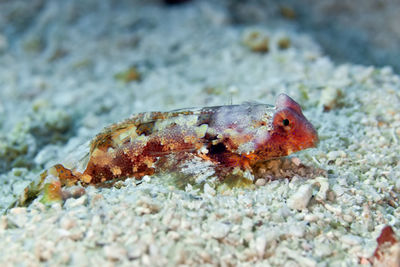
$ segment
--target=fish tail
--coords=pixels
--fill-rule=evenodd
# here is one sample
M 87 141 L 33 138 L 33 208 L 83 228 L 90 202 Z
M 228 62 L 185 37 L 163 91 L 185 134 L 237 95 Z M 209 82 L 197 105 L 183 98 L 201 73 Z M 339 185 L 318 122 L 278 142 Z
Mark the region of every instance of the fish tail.
M 62 199 L 61 191 L 61 187 L 65 185 L 69 186 L 77 184 L 80 179 L 80 173 L 75 173 L 69 169 L 60 164 L 57 164 L 41 173 L 38 180 L 33 181 L 25 188 L 16 201 L 15 201 L 7 208 L 5 212 L 12 208 L 17 207 L 23 207 L 27 206 L 40 195 L 43 193 L 43 202 L 51 202 L 58 201 Z

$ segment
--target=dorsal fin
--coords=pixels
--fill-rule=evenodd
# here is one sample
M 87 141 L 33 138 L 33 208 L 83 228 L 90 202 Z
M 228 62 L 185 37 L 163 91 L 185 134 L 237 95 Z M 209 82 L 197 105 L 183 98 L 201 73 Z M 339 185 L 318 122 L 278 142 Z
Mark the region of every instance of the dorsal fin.
M 287 95 L 283 93 L 277 96 L 275 104 L 278 109 L 285 108 L 290 108 L 300 114 L 302 114 L 302 111 L 300 105 L 294 100 Z

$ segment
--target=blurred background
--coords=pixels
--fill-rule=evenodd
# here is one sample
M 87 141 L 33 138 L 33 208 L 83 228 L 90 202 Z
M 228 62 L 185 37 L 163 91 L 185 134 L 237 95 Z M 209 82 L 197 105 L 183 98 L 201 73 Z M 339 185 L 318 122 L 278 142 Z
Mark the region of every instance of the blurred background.
M 341 62 L 351 62 L 376 66 L 390 65 L 394 67 L 398 73 L 400 69 L 400 1 L 354 0 L 327 0 L 323 1 L 313 0 L 288 0 L 280 1 L 254 0 L 252 1 L 230 1 L 233 18 L 240 23 L 261 23 L 282 16 L 288 20 L 291 25 L 301 32 L 306 32 L 312 35 L 332 58 Z
M 229 15 L 229 23 L 236 24 L 270 24 L 285 23 L 301 32 L 311 34 L 320 44 L 326 53 L 339 62 L 345 62 L 349 61 L 360 64 L 381 66 L 390 65 L 398 72 L 400 68 L 400 17 L 400 2 L 395 0 L 327 0 L 323 1 L 313 0 L 285 0 L 281 1 L 261 0 L 252 0 L 246 1 L 234 0 L 212 1 L 190 0 L 147 0 L 145 3 L 165 5 L 190 5 L 196 2 L 211 2 L 214 10 L 226 10 Z M 5 36 L 0 36 L 0 53 L 6 45 L 11 45 L 20 38 L 21 34 L 28 31 L 31 27 L 39 27 L 40 22 L 37 18 L 51 5 L 57 4 L 62 7 L 66 7 L 65 12 L 74 13 L 70 18 L 72 20 L 89 13 L 97 12 L 103 7 L 118 5 L 134 8 L 135 1 L 75 1 L 71 4 L 60 1 L 33 0 L 29 1 L 19 0 L 0 0 L 0 33 Z

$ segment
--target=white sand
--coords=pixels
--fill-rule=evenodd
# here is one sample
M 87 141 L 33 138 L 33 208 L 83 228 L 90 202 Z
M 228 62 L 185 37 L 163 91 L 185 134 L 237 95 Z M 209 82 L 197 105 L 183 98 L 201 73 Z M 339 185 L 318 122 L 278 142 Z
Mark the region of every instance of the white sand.
M 399 195 L 400 191 L 400 78 L 387 67 L 379 69 L 348 64 L 336 65 L 320 52 L 318 45 L 308 36 L 294 32 L 283 23 L 252 26 L 269 36 L 270 52 L 263 54 L 252 52 L 242 44 L 242 33 L 251 28 L 232 25 L 225 5 L 198 1 L 180 7 L 166 8 L 153 1 L 126 1 L 114 6 L 106 1 L 85 1 L 84 5 L 77 1 L 49 2 L 39 12 L 33 8 L 24 11 L 23 15 L 13 12 L 20 2 L 0 3 L 3 21 L 9 25 L 0 37 L 0 172 L 0 207 L 4 210 L 39 172 L 69 155 L 108 124 L 122 120 L 134 112 L 236 103 L 253 100 L 272 104 L 277 93 L 285 92 L 301 103 L 305 114 L 318 130 L 321 141 L 318 148 L 296 154 L 302 163 L 312 169 L 323 168 L 328 174 L 317 179 L 311 174 L 259 184 L 255 189 L 238 189 L 222 196 L 209 187 L 203 194 L 189 188 L 185 191 L 161 183 L 168 177 L 158 175 L 138 186 L 128 179 L 122 188 L 100 189 L 89 187 L 85 196 L 48 207 L 36 201 L 30 207 L 13 209 L 0 218 L 0 264 L 25 266 L 70 264 L 75 266 L 96 265 L 198 265 L 203 264 L 228 266 L 233 265 L 338 266 L 355 266 L 361 258 L 371 256 L 376 246 L 375 240 L 384 225 L 389 224 L 398 232 L 400 227 Z M 115 79 L 114 75 L 133 65 L 143 74 L 140 82 L 125 83 Z M 277 44 L 285 36 L 292 42 L 288 50 L 279 50 Z

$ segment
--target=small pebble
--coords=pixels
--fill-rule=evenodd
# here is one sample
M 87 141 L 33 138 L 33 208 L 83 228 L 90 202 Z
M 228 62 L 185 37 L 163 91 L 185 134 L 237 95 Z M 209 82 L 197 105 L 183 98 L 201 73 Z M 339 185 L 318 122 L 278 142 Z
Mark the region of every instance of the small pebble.
M 6 229 L 8 225 L 7 219 L 8 218 L 4 215 L 0 217 L 0 230 L 4 230 Z
M 264 257 L 266 245 L 267 244 L 267 240 L 265 236 L 263 234 L 262 236 L 258 236 L 255 241 L 255 247 L 259 258 L 262 259 Z
M 204 193 L 205 193 L 211 196 L 215 196 L 216 192 L 214 188 L 212 188 L 207 182 L 204 186 Z
M 300 210 L 306 209 L 309 202 L 312 196 L 312 186 L 308 184 L 304 184 L 287 200 L 287 204 L 289 208 L 293 209 Z
M 10 210 L 10 214 L 6 217 L 8 217 L 8 221 L 18 227 L 24 227 L 28 221 L 27 213 L 26 212 L 26 208 L 22 207 L 18 207 Z
M 317 201 L 325 201 L 327 198 L 327 194 L 329 190 L 329 183 L 328 178 L 322 177 L 316 177 L 314 181 L 314 185 L 317 184 L 319 185 L 319 190 L 315 197 Z
M 342 151 L 332 151 L 327 154 L 328 161 L 329 160 L 337 160 L 335 159 L 342 157 L 340 158 L 344 158 L 346 157 L 346 153 Z
M 66 217 L 62 217 L 60 221 L 60 225 L 63 229 L 68 230 L 72 228 L 76 225 L 76 219 L 70 217 L 64 216 Z
M 315 250 L 315 255 L 318 257 L 325 257 L 330 255 L 335 252 L 330 248 L 330 246 L 328 244 L 322 243 L 316 246 L 318 249 Z
M 147 175 L 143 176 L 143 177 L 141 181 L 144 183 L 149 183 L 151 181 L 151 177 Z
M 76 207 L 81 206 L 85 204 L 87 200 L 87 196 L 85 195 L 82 196 L 76 199 L 72 198 L 67 199 L 64 205 L 65 208 L 67 209 L 71 209 Z
M 326 204 L 324 205 L 327 210 L 337 215 L 341 215 L 342 214 L 342 210 L 341 207 L 337 206 L 333 206 L 329 204 Z
M 261 178 L 259 179 L 257 179 L 255 183 L 255 185 L 260 186 L 264 186 L 266 184 L 266 180 Z
M 10 214 L 18 215 L 25 214 L 26 214 L 26 208 L 24 207 L 15 207 L 17 208 L 13 208 L 10 210 Z
M 138 258 L 144 254 L 147 249 L 147 246 L 143 243 L 136 243 L 128 248 L 128 250 L 127 254 L 129 259 L 134 259 Z
M 283 205 L 278 211 L 277 209 L 277 213 L 280 217 L 285 218 L 286 218 L 292 215 L 292 213 L 290 209 L 289 209 L 287 205 Z
M 304 220 L 310 222 L 314 222 L 318 220 L 319 218 L 317 215 L 313 214 L 307 214 L 304 216 Z
M 297 224 L 295 225 L 291 225 L 288 230 L 288 234 L 293 237 L 301 238 L 302 237 L 305 235 L 305 229 L 304 225 Z
M 104 253 L 107 258 L 114 261 L 122 260 L 126 257 L 127 253 L 127 251 L 123 248 L 119 246 L 113 245 L 109 245 L 111 246 L 105 246 L 104 249 Z
M 362 238 L 358 236 L 350 235 L 345 235 L 341 237 L 341 240 L 342 242 L 351 246 L 360 245 L 362 242 Z
M 333 109 L 338 108 L 343 97 L 343 92 L 339 89 L 331 87 L 326 87 L 322 92 L 322 94 L 320 100 L 320 104 L 323 108 L 325 112 L 329 111 Z
M 301 161 L 298 157 L 294 157 L 292 158 L 291 159 L 292 163 L 296 165 L 296 166 L 300 166 L 301 165 Z
M 180 237 L 181 236 L 178 232 L 174 231 L 169 231 L 167 235 L 169 239 L 174 240 L 178 240 Z
M 55 245 L 54 242 L 47 240 L 41 240 L 41 242 L 37 242 L 34 248 L 34 250 L 36 257 L 40 259 L 42 261 L 47 261 L 51 258 L 53 254 L 55 249 Z
M 141 197 L 136 203 L 136 211 L 140 214 L 152 214 L 156 213 L 160 211 L 160 206 L 154 201 L 151 198 L 147 197 Z
M 210 233 L 213 238 L 217 239 L 221 239 L 225 237 L 229 232 L 231 228 L 231 226 L 227 224 L 219 222 L 214 222 L 216 223 L 212 223 L 210 227 Z

